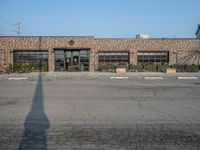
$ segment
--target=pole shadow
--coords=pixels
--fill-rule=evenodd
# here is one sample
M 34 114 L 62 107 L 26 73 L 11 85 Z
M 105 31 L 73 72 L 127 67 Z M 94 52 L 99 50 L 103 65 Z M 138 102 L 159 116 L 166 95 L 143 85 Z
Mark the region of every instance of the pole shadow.
M 48 150 L 47 140 L 46 135 L 46 130 L 48 130 L 50 126 L 50 123 L 47 116 L 46 116 L 44 108 L 44 101 L 43 84 L 42 75 L 40 72 L 39 75 L 37 82 L 36 88 L 34 93 L 34 97 L 33 97 L 31 110 L 27 116 L 25 121 L 24 124 L 25 129 L 19 146 L 19 150 L 28 150 L 37 149 Z

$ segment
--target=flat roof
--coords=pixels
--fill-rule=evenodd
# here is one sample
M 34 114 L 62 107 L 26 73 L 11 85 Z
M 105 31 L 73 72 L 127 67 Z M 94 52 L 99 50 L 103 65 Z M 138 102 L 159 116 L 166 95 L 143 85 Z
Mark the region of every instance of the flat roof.
M 73 38 L 77 38 L 78 37 L 83 38 L 87 37 L 94 38 L 94 36 L 22 36 L 24 35 L 20 36 L 8 36 L 4 35 L 6 36 L 2 35 L 0 37 L 18 37 L 16 38 L 23 37 L 62 37 L 60 38 L 64 37 Z
M 195 37 L 193 38 L 167 38 L 163 37 L 159 38 L 149 38 L 145 39 L 141 38 L 95 38 L 95 36 L 0 36 L 0 38 L 32 38 L 30 37 L 37 38 L 45 37 L 56 38 L 92 38 L 96 40 L 200 40 L 196 38 Z M 200 30 L 200 26 L 199 25 L 199 29 L 198 31 Z

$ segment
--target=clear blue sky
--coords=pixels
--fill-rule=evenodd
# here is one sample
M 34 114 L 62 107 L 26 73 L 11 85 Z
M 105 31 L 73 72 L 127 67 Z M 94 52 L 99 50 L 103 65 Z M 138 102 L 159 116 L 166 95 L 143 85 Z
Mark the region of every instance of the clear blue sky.
M 13 35 L 15 28 L 15 22 L 21 22 L 21 31 L 23 35 L 62 35 L 66 36 L 77 35 L 75 36 L 84 35 L 90 35 L 98 37 L 129 38 L 135 37 L 136 34 L 141 33 L 148 34 L 152 37 L 156 38 L 163 37 L 167 37 L 188 38 L 195 37 L 195 33 L 197 26 L 200 22 L 200 0 L 0 0 L 0 25 L 4 30 L 4 34 Z

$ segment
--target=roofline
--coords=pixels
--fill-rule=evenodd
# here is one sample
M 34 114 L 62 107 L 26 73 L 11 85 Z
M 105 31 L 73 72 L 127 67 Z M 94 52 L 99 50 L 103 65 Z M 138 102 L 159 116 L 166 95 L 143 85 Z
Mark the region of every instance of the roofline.
M 38 36 L 40 35 L 34 36 L 8 36 L 4 35 L 6 36 L 2 35 L 4 36 L 1 35 L 0 37 L 17 37 L 15 38 L 24 37 L 63 37 L 74 38 L 79 37 L 84 38 L 85 37 L 96 38 L 93 36 L 42 36 L 44 35 Z
M 200 39 L 194 38 L 149 38 L 145 39 L 141 38 L 142 39 L 138 38 L 95 38 L 95 36 L 0 36 L 0 38 L 25 38 L 23 37 L 28 38 L 32 38 L 30 37 L 37 38 L 42 37 L 46 38 L 44 37 L 61 38 L 79 38 L 77 37 L 82 38 L 88 38 L 86 37 L 92 38 L 96 40 L 200 40 Z M 200 29 L 200 23 L 199 25 L 199 31 Z
M 132 40 L 136 38 L 134 38 L 95 38 L 95 40 Z
M 132 38 L 95 38 L 95 40 L 200 40 L 196 38 L 152 38 L 144 39 L 140 38 L 142 39 Z

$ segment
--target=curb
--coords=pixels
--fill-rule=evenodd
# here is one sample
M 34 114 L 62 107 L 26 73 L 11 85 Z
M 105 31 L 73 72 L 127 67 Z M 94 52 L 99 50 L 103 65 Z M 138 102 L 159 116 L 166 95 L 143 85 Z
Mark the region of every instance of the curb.
M 183 80 L 190 79 L 195 80 L 193 79 L 198 79 L 198 77 L 188 77 L 184 76 L 183 78 L 183 76 L 179 76 L 178 79 L 181 80 L 182 79 Z
M 160 80 L 164 79 L 164 77 L 144 77 L 145 80 Z
M 57 79 L 61 80 L 70 79 L 107 79 L 112 80 L 116 79 L 140 80 L 160 80 L 167 79 L 165 80 L 172 79 L 179 80 L 184 79 L 191 80 L 200 79 L 200 73 L 181 73 L 173 74 L 155 73 L 128 73 L 121 75 L 120 75 L 113 73 L 61 73 L 56 73 L 52 74 L 46 73 L 42 73 L 43 80 L 44 79 L 49 79 L 47 80 L 53 79 L 51 80 Z M 37 80 L 39 74 L 35 74 L 31 73 L 32 74 L 14 74 L 4 75 L 0 75 L 0 80 L 32 80 Z
M 110 77 L 111 81 L 113 79 L 129 79 L 129 77 Z
M 27 80 L 27 78 L 25 77 L 11 77 L 6 79 L 10 80 Z

